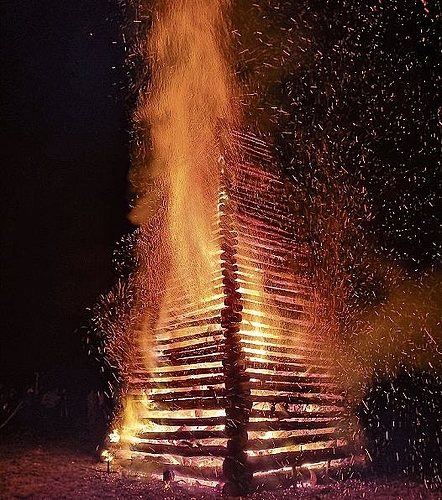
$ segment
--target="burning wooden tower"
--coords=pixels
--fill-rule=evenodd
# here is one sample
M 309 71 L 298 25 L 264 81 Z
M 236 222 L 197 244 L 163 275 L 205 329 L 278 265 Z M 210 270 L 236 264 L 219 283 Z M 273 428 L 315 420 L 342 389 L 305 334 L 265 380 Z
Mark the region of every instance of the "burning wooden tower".
M 332 373 L 332 363 L 327 347 L 314 330 L 312 290 L 308 278 L 308 250 L 301 240 L 296 206 L 264 143 L 252 136 L 232 133 L 239 121 L 232 111 L 230 71 L 219 41 L 228 38 L 221 21 L 224 2 L 176 2 L 159 8 L 158 25 L 151 33 L 147 51 L 158 55 L 152 64 L 152 85 L 147 97 L 142 98 L 134 117 L 141 130 L 149 129 L 151 158 L 147 177 L 136 169 L 134 183 L 138 185 L 139 199 L 131 220 L 139 224 L 144 237 L 138 241 L 139 267 L 136 278 L 144 303 L 141 319 L 128 337 L 133 357 L 128 365 L 122 415 L 118 421 L 120 440 L 118 448 L 126 451 L 126 459 L 144 464 L 146 470 L 160 474 L 170 468 L 178 475 L 225 483 L 228 490 L 238 495 L 247 491 L 253 481 L 270 473 L 286 472 L 304 464 L 330 463 L 352 454 L 345 429 L 347 414 L 344 397 Z
M 148 350 L 141 331 L 133 347 L 136 355 L 131 366 L 125 398 L 125 418 L 120 431 L 127 446 L 127 456 L 159 474 L 166 468 L 171 468 L 179 475 L 200 480 L 226 482 L 244 493 L 254 478 L 286 471 L 302 465 L 337 462 L 353 453 L 349 442 L 348 413 L 343 395 L 332 373 L 332 362 L 327 345 L 320 342 L 314 331 L 312 290 L 308 278 L 308 251 L 298 238 L 299 222 L 294 215 L 294 205 L 283 182 L 271 164 L 265 145 L 256 139 L 241 137 L 244 147 L 260 158 L 261 167 L 245 161 L 230 174 L 228 162 L 220 161 L 220 181 L 217 213 L 212 226 L 212 244 L 218 249 L 212 256 L 215 270 L 208 288 L 210 292 L 204 300 L 186 301 L 187 283 L 178 278 L 167 280 L 167 289 L 161 294 L 167 305 L 153 325 Z

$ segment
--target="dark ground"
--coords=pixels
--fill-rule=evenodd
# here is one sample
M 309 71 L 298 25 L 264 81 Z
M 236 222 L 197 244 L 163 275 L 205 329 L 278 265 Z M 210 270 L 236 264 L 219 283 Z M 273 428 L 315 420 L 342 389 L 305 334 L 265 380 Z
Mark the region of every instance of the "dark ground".
M 212 499 L 223 498 L 221 493 L 218 489 L 181 483 L 173 484 L 171 490 L 166 490 L 162 482 L 145 476 L 137 475 L 118 467 L 113 467 L 108 474 L 106 464 L 98 461 L 94 454 L 94 448 L 86 429 L 77 429 L 72 433 L 60 429 L 56 432 L 33 434 L 5 432 L 0 438 L 0 498 L 5 500 L 14 499 L 162 499 Z M 287 498 L 300 499 L 401 499 L 442 499 L 442 491 L 428 490 L 425 485 L 403 479 L 383 478 L 376 478 L 368 476 L 363 479 L 354 479 L 322 485 L 291 487 L 251 494 L 248 498 L 255 500 L 266 500 Z
M 106 437 L 109 415 L 109 410 L 98 389 L 86 391 L 82 380 L 87 374 L 75 378 L 76 383 L 66 384 L 68 376 L 58 373 L 42 375 L 22 393 L 5 385 L 0 392 L 0 500 L 20 498 L 35 499 L 171 499 L 214 499 L 222 497 L 221 488 L 217 489 L 177 482 L 167 491 L 161 481 L 112 464 L 110 473 L 98 457 L 97 446 Z M 402 416 L 395 406 L 390 408 L 388 413 L 398 425 L 387 428 L 392 441 L 382 441 L 388 419 L 371 421 L 371 413 L 365 415 L 367 436 L 369 440 L 367 444 L 373 462 L 368 461 L 364 471 L 353 469 L 349 479 L 338 481 L 330 478 L 326 481 L 319 479 L 317 485 L 297 486 L 295 481 L 273 490 L 251 494 L 248 498 L 255 500 L 268 500 L 284 498 L 307 499 L 442 499 L 442 485 L 440 481 L 440 448 L 437 444 L 440 432 L 429 427 L 430 422 L 436 425 L 437 411 L 426 393 L 426 404 L 420 408 L 419 404 L 425 397 L 414 394 L 413 402 L 420 416 L 418 434 L 409 412 Z M 370 407 L 378 417 L 383 415 L 378 409 L 385 406 L 384 398 L 370 398 Z M 409 376 L 399 386 L 405 398 L 410 396 L 404 386 L 413 386 Z M 422 409 L 432 409 L 428 416 Z M 402 459 L 401 464 L 396 463 L 398 455 Z M 397 436 L 394 431 L 400 429 L 402 434 Z M 399 476 L 404 471 L 408 471 L 408 476 Z M 404 444 L 405 433 L 410 439 Z M 425 435 L 425 446 L 420 442 Z M 406 420 L 411 428 L 406 430 Z M 402 401 L 397 403 L 402 409 Z M 415 383 L 421 385 L 419 378 Z

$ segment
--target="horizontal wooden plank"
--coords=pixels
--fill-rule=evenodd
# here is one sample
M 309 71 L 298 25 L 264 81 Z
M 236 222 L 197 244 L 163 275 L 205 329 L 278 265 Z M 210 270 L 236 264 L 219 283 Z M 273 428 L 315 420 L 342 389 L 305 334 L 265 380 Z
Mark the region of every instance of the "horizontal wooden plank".
M 161 330 L 164 332 L 171 332 L 182 328 L 195 327 L 201 327 L 203 328 L 213 324 L 220 324 L 222 318 L 218 315 L 210 316 L 199 319 L 191 319 L 179 320 L 181 319 L 171 320 L 166 323 L 161 325 Z
M 144 443 L 140 442 L 132 445 L 132 449 L 135 451 L 159 455 L 163 455 L 168 454 L 183 457 L 212 456 L 222 457 L 226 456 L 226 448 L 219 446 L 204 446 L 178 445 L 170 445 L 154 443 Z
M 292 446 L 302 445 L 320 442 L 323 441 L 332 440 L 333 436 L 331 432 L 314 432 L 297 436 L 262 439 L 252 439 L 247 442 L 247 450 L 253 451 L 273 449 L 282 448 Z
M 174 347 L 166 348 L 162 348 L 163 356 L 173 357 L 178 356 L 182 357 L 194 354 L 201 355 L 205 355 L 219 352 L 223 352 L 224 348 L 224 344 L 212 342 L 206 342 L 202 343 L 185 346 Z
M 320 396 L 314 395 L 310 396 L 306 393 L 292 393 L 294 394 L 260 395 L 253 395 L 249 398 L 254 402 L 282 403 L 293 404 L 304 404 L 327 405 L 333 402 L 341 401 L 343 400 L 342 396 L 331 394 L 320 394 Z
M 251 381 L 247 383 L 247 388 L 254 390 L 259 390 L 274 391 L 288 393 L 292 393 L 315 394 L 327 392 L 327 394 L 335 394 L 342 395 L 337 390 L 338 388 L 336 384 L 324 382 L 320 384 L 311 384 L 308 382 L 302 383 L 294 383 L 288 382 L 288 383 L 268 381 L 265 382 L 261 381 Z
M 290 409 L 287 411 L 279 412 L 279 418 L 323 418 L 337 418 L 341 417 L 343 413 L 341 408 L 329 409 L 330 405 L 328 403 L 324 410 L 316 409 L 316 411 L 291 411 Z M 278 407 L 274 411 L 270 410 L 260 410 L 252 409 L 250 416 L 250 418 L 258 418 L 267 420 L 273 418 L 278 417 Z M 290 417 L 287 417 L 287 412 Z
M 146 432 L 139 434 L 137 434 L 137 438 L 148 440 L 152 440 L 156 439 L 161 440 L 183 440 L 190 441 L 194 440 L 215 439 L 221 439 L 226 438 L 226 433 L 222 430 L 192 430 L 178 430 L 176 431 L 171 431 L 157 432 L 159 431 Z
M 156 342 L 158 346 L 165 345 L 170 345 L 176 342 L 182 342 L 214 337 L 213 338 L 222 340 L 223 336 L 222 330 L 218 329 L 214 331 L 209 332 L 205 331 L 201 331 L 198 327 L 190 327 L 187 329 L 179 329 L 174 331 L 172 338 L 169 331 L 165 336 L 162 332 L 157 332 L 157 338 Z
M 290 420 L 283 420 L 267 422 L 247 422 L 247 431 L 263 432 L 276 431 L 294 431 L 299 430 L 322 429 L 336 425 L 340 422 L 336 418 L 335 419 L 319 420 Z
M 285 373 L 290 372 L 294 374 L 298 373 L 302 375 L 303 374 L 315 375 L 320 374 L 328 374 L 330 370 L 329 366 L 324 365 L 320 365 L 318 360 L 313 364 L 304 363 L 304 359 L 285 360 L 281 362 L 280 358 L 269 355 L 258 360 L 258 356 L 253 356 L 249 353 L 248 358 L 254 357 L 253 361 L 249 359 L 246 362 L 248 368 L 252 368 L 256 370 L 262 369 L 271 370 L 275 372 L 280 372 Z
M 184 370 L 186 365 L 191 364 L 197 364 L 211 362 L 222 361 L 224 354 L 222 353 L 212 353 L 214 354 L 203 356 L 173 357 L 173 358 L 162 356 L 158 359 L 157 364 L 159 367 L 166 366 L 182 366 Z
M 155 473 L 161 476 L 165 469 L 171 469 L 175 472 L 176 481 L 180 480 L 179 476 L 183 476 L 187 478 L 191 478 L 196 480 L 215 481 L 220 482 L 222 475 L 222 467 L 223 457 L 210 457 L 210 462 L 216 464 L 212 465 L 207 465 L 207 457 L 187 457 L 186 461 L 187 465 L 178 464 L 172 455 L 152 455 L 147 457 L 143 452 L 138 452 L 132 451 L 132 464 L 135 465 L 134 470 L 138 462 L 141 472 L 145 466 L 149 470 L 149 474 Z M 136 461 L 138 457 L 139 462 Z
M 165 390 L 169 388 L 172 392 L 174 388 L 178 388 L 200 386 L 218 386 L 224 383 L 225 378 L 224 375 L 217 375 L 201 378 L 195 378 L 190 374 L 185 380 L 177 380 L 173 377 L 167 377 L 171 380 L 164 381 L 160 380 L 150 381 L 151 380 L 143 381 L 131 382 L 130 387 L 133 388 L 156 389 Z
M 188 418 L 174 418 L 172 416 L 167 418 L 154 418 L 144 419 L 142 423 L 153 423 L 158 425 L 171 426 L 178 426 L 180 427 L 185 426 L 189 427 L 196 426 L 205 426 L 209 427 L 214 426 L 225 425 L 226 420 L 225 416 L 211 417 L 196 417 L 192 419 Z
M 176 339 L 167 343 L 163 343 L 161 346 L 157 344 L 158 346 L 158 350 L 162 352 L 170 352 L 174 350 L 180 350 L 191 349 L 200 348 L 198 349 L 206 348 L 210 348 L 214 350 L 222 350 L 224 343 L 224 335 L 215 337 L 207 335 L 205 338 L 184 340 Z
M 289 466 L 299 466 L 305 463 L 311 463 L 349 457 L 352 451 L 349 446 L 344 446 L 340 447 L 335 447 L 312 450 L 307 450 L 300 452 L 286 452 L 277 454 L 248 457 L 248 464 L 251 471 L 254 472 L 270 470 L 275 470 Z
M 328 373 L 331 367 L 320 359 L 314 357 L 298 356 L 292 359 L 288 356 L 276 355 L 268 353 L 264 356 L 257 353 L 249 352 L 251 353 L 247 353 L 247 366 L 252 366 L 257 368 L 265 366 L 276 371 L 288 371 L 304 373 Z
M 187 369 L 179 370 L 179 369 L 171 371 L 165 371 L 157 370 L 152 373 L 152 377 L 156 379 L 160 377 L 181 377 L 186 376 L 191 377 L 195 375 L 209 374 L 214 375 L 223 373 L 223 368 L 221 364 L 215 367 L 206 367 Z
M 256 379 L 260 382 L 255 383 L 265 385 L 268 383 L 274 383 L 279 382 L 295 384 L 299 383 L 300 384 L 309 383 L 321 385 L 325 383 L 330 384 L 335 378 L 328 374 L 322 375 L 314 374 L 312 375 L 308 373 L 303 375 L 295 374 L 281 374 L 276 372 L 272 373 L 261 373 L 254 371 L 252 372 L 248 370 L 247 372 L 250 376 L 251 379 Z
M 210 398 L 217 399 L 222 398 L 226 392 L 225 388 L 221 388 L 219 389 L 211 389 L 203 390 L 199 389 L 183 391 L 182 392 L 176 391 L 177 392 L 170 391 L 166 393 L 156 394 L 149 394 L 149 400 L 154 401 L 178 401 L 184 399 Z
M 155 400 L 155 410 L 164 410 L 173 411 L 182 409 L 183 410 L 215 410 L 224 409 L 226 406 L 226 402 L 225 398 L 216 398 L 210 397 L 206 398 L 202 397 L 200 398 L 168 400 L 165 401 L 160 398 Z

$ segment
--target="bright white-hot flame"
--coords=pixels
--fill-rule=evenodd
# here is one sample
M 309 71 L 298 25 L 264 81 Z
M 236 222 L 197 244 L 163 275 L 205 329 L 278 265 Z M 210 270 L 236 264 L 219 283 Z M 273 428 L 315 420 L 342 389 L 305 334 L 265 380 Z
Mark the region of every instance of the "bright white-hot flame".
M 113 461 L 114 457 L 112 453 L 108 450 L 104 450 L 101 454 L 101 455 L 104 460 L 104 461 L 109 462 Z
M 109 434 L 109 439 L 111 443 L 117 443 L 120 441 L 120 437 L 119 433 L 117 429 L 114 429 L 112 433 Z

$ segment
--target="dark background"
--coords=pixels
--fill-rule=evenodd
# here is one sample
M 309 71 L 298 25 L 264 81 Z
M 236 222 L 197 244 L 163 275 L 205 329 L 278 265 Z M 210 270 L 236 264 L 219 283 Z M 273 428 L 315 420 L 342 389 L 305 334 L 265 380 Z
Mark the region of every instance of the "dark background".
M 89 367 L 77 330 L 86 316 L 86 308 L 92 305 L 98 295 L 110 287 L 113 281 L 112 251 L 119 238 L 128 231 L 126 189 L 128 164 L 127 79 L 124 65 L 125 49 L 120 30 L 122 16 L 115 2 L 104 0 L 46 1 L 19 0 L 12 2 L 2 2 L 0 15 L 1 31 L 1 122 L 1 292 L 0 379 L 32 380 L 34 372 L 62 368 L 68 372 Z

